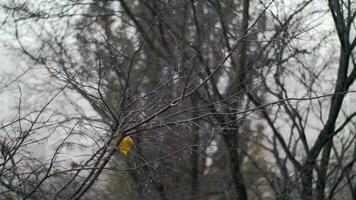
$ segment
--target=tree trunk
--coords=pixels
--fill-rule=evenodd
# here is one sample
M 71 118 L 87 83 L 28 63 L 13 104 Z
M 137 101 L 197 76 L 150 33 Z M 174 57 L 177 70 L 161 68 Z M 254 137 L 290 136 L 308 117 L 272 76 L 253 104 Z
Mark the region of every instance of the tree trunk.
M 223 134 L 224 141 L 227 146 L 230 159 L 230 169 L 231 173 L 234 183 L 237 195 L 237 200 L 247 200 L 247 191 L 244 180 L 241 170 L 240 165 L 240 160 L 239 155 L 237 150 L 238 144 L 238 130 L 228 130 Z

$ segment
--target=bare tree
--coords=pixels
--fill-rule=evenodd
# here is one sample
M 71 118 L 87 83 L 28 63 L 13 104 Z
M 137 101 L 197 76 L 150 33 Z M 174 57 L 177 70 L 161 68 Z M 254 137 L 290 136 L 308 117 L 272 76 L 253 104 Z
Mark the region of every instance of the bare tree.
M 283 0 L 259 1 L 242 0 L 133 1 L 116 0 L 108 1 L 44 1 L 38 2 L 11 0 L 0 3 L 4 15 L 3 32 L 15 41 L 8 42 L 20 58 L 33 65 L 21 75 L 0 86 L 0 92 L 18 82 L 18 101 L 15 105 L 16 117 L 1 123 L 0 192 L 7 198 L 38 199 L 79 199 L 84 198 L 161 199 L 332 199 L 344 196 L 355 199 L 354 163 L 355 159 L 355 139 L 353 121 L 355 114 L 343 105 L 346 95 L 352 97 L 352 87 L 356 73 L 353 53 L 356 42 L 354 34 L 355 1 L 328 0 L 328 8 L 310 0 L 291 1 Z M 120 142 L 129 135 L 136 144 L 127 156 L 120 154 Z M 43 157 L 32 155 L 39 150 L 35 144 L 43 144 L 47 151 Z M 330 24 L 319 19 L 334 20 L 333 28 L 323 32 Z M 75 154 L 80 155 L 76 162 L 69 158 Z

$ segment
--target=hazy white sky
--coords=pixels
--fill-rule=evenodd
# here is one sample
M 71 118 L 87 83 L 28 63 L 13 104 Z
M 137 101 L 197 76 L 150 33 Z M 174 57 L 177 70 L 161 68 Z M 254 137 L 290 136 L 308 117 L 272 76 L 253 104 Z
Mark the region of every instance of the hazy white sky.
M 9 76 L 6 75 L 11 74 L 17 72 L 16 65 L 12 59 L 12 57 L 9 52 L 8 52 L 4 46 L 0 45 L 0 98 L 0 113 L 2 113 L 2 117 L 0 119 L 4 119 L 3 118 L 5 114 L 10 112 L 10 110 L 8 106 L 10 105 L 10 98 L 6 98 L 6 97 L 10 97 L 11 91 L 8 90 L 15 87 L 12 86 L 9 88 L 2 90 L 3 85 L 7 83 L 11 80 Z

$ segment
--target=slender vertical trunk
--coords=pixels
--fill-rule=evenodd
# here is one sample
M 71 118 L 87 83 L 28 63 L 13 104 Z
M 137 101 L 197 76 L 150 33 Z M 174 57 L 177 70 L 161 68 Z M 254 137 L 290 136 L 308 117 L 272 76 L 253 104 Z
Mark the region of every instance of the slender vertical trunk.
M 192 182 L 191 187 L 191 195 L 192 199 L 196 199 L 199 194 L 199 153 L 198 149 L 199 141 L 199 127 L 195 125 L 193 125 L 192 134 L 193 134 L 193 138 L 191 150 L 192 150 L 191 159 L 191 178 Z
M 304 167 L 301 171 L 300 175 L 302 187 L 301 196 L 303 200 L 312 200 L 313 195 L 312 191 L 313 169 L 313 164 L 305 166 Z
M 191 197 L 192 199 L 196 199 L 199 194 L 199 145 L 200 141 L 199 132 L 199 126 L 195 123 L 199 123 L 197 122 L 193 122 L 192 129 L 192 134 L 191 161 Z M 199 98 L 194 95 L 192 95 L 191 100 L 193 108 L 198 106 L 197 100 Z M 195 114 L 198 112 L 193 112 L 193 118 L 197 117 L 199 115 Z
M 237 200 L 247 200 L 247 191 L 244 180 L 241 170 L 240 161 L 239 155 L 237 150 L 238 144 L 238 130 L 227 130 L 224 134 L 223 139 L 224 137 L 224 141 L 227 146 L 230 159 L 230 169 L 232 177 L 234 182 L 235 188 L 237 195 Z
M 237 195 L 236 199 L 241 200 L 247 200 L 247 191 L 243 176 L 241 170 L 241 160 L 238 153 L 239 141 L 239 127 L 237 126 L 232 129 L 225 130 L 224 135 L 224 140 L 227 147 L 230 159 L 230 169 L 233 179 Z M 245 66 L 247 54 L 247 42 L 243 40 L 237 50 L 238 59 L 235 67 L 235 78 L 229 84 L 229 89 L 227 95 L 229 96 L 242 89 L 245 76 Z M 240 37 L 244 37 L 247 33 L 249 16 L 249 0 L 244 0 L 243 3 L 242 17 Z M 235 119 L 230 120 L 234 121 Z
M 332 144 L 332 139 L 334 135 L 336 121 L 340 112 L 343 102 L 345 94 L 340 94 L 332 97 L 330 107 L 328 119 L 324 127 L 320 133 L 313 147 L 309 153 L 306 161 L 303 168 L 305 170 L 301 172 L 302 175 L 303 195 L 307 195 L 310 200 L 312 197 L 312 188 L 313 174 L 312 172 L 315 167 L 316 160 L 319 154 L 322 150 L 321 170 L 319 174 L 318 179 L 316 186 L 317 196 L 316 196 L 318 200 L 324 199 L 324 194 L 327 178 L 327 170 L 329 162 Z M 341 50 L 338 73 L 335 90 L 334 94 L 335 93 L 343 92 L 349 89 L 350 84 L 347 83 L 347 73 L 349 64 L 350 51 L 347 44 Z
M 324 192 L 326 185 L 327 177 L 327 173 L 329 162 L 330 155 L 333 143 L 333 142 L 331 139 L 326 145 L 323 150 L 320 168 L 320 172 L 318 174 L 318 178 L 316 188 L 317 195 L 316 199 L 318 200 L 322 200 L 325 199 L 325 192 Z

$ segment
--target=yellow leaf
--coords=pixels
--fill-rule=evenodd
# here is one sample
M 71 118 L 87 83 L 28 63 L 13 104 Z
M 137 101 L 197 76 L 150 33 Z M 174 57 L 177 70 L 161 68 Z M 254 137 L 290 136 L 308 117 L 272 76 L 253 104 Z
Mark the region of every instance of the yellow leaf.
M 120 153 L 124 154 L 125 155 L 126 155 L 131 151 L 130 146 L 134 144 L 134 143 L 133 139 L 129 136 L 125 136 L 127 137 L 123 138 L 119 145 L 119 149 Z

